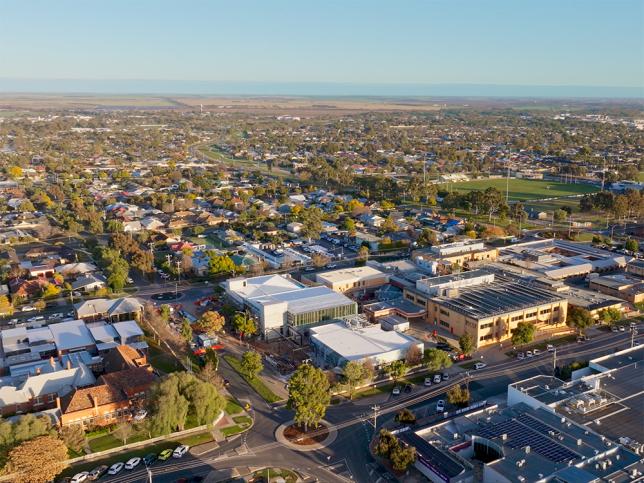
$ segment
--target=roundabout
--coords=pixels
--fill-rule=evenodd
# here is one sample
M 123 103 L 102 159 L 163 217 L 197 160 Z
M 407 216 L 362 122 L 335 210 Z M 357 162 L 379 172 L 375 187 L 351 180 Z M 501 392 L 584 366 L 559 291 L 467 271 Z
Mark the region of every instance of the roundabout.
M 333 443 L 337 437 L 337 431 L 329 422 L 322 420 L 317 428 L 311 428 L 305 432 L 300 426 L 296 425 L 294 420 L 290 420 L 279 426 L 275 432 L 275 438 L 281 444 L 295 451 L 313 451 L 321 449 Z

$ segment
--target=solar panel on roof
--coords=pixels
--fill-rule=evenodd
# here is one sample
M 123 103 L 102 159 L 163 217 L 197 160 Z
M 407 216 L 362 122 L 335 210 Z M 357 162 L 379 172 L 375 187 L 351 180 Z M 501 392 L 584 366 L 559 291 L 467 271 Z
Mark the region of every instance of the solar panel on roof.
M 555 462 L 562 462 L 578 458 L 579 456 L 567 448 L 528 426 L 519 422 L 515 419 L 511 419 L 505 421 L 478 429 L 474 432 L 481 437 L 491 439 L 498 438 L 506 433 L 508 439 L 504 444 L 514 449 L 522 448 L 529 446 L 531 450 L 540 455 Z M 536 421 L 531 418 L 525 422 L 533 426 Z

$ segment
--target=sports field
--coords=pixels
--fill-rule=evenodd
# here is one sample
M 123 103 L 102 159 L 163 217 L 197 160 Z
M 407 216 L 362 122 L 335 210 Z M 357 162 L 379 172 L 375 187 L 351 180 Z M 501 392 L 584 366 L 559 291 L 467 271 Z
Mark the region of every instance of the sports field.
M 597 187 L 586 184 L 571 184 L 541 180 L 513 179 L 509 179 L 509 197 L 510 201 L 521 201 L 551 198 L 590 193 L 600 191 Z M 505 194 L 507 183 L 507 179 L 480 179 L 463 182 L 449 183 L 449 186 L 444 183 L 440 184 L 440 189 L 464 193 L 477 190 L 484 190 L 489 187 L 494 187 Z

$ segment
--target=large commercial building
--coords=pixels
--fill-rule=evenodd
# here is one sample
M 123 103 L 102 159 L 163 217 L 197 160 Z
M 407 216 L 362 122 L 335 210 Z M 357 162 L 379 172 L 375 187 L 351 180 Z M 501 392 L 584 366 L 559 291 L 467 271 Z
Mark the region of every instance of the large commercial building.
M 317 282 L 321 283 L 335 291 L 343 293 L 353 291 L 373 289 L 380 287 L 388 283 L 389 279 L 389 275 L 369 265 L 357 267 L 350 267 L 317 273 L 315 277 Z
M 479 262 L 490 262 L 496 260 L 498 255 L 498 249 L 486 246 L 483 242 L 473 240 L 439 245 L 433 246 L 428 249 L 415 250 L 412 254 L 413 259 L 433 260 L 445 266 L 451 266 L 455 265 L 462 266 L 470 266 Z
M 416 468 L 432 482 L 467 483 L 478 481 L 485 483 L 570 483 L 641 482 L 644 478 L 644 427 L 641 423 L 644 419 L 641 385 L 642 347 L 636 347 L 590 361 L 588 368 L 573 373 L 573 381 L 565 382 L 555 377 L 540 375 L 511 384 L 508 388 L 507 404 L 493 404 L 483 401 L 465 409 L 452 410 L 430 417 L 415 428 L 404 428 L 394 431 L 403 443 L 415 447 L 417 452 Z M 482 471 L 477 472 L 475 467 L 482 464 Z
M 644 281 L 640 278 L 635 276 L 624 274 L 609 275 L 596 277 L 590 280 L 589 288 L 593 290 L 625 300 L 632 303 L 639 303 L 644 301 Z
M 254 315 L 258 322 L 260 331 L 264 337 L 269 338 L 288 334 L 288 327 L 297 327 L 314 325 L 324 321 L 357 314 L 357 304 L 342 294 L 335 292 L 326 286 L 306 287 L 287 276 L 279 275 L 267 275 L 250 278 L 236 278 L 225 281 L 223 286 L 227 294 L 239 309 L 247 309 Z
M 404 298 L 426 308 L 427 321 L 446 330 L 458 337 L 468 332 L 477 347 L 509 339 L 520 322 L 534 323 L 537 329 L 565 324 L 568 300 L 558 294 L 539 287 L 528 280 L 502 274 L 482 271 L 476 271 L 419 281 L 420 289 L 407 287 L 404 291 Z
M 355 324 L 350 321 L 340 321 L 310 329 L 310 342 L 316 364 L 322 367 L 341 367 L 350 361 L 364 362 L 370 360 L 376 367 L 400 359 L 404 359 L 410 347 L 414 346 L 422 353 L 424 347 L 423 343 L 409 336 L 396 331 L 385 331 L 380 326 L 362 323 Z

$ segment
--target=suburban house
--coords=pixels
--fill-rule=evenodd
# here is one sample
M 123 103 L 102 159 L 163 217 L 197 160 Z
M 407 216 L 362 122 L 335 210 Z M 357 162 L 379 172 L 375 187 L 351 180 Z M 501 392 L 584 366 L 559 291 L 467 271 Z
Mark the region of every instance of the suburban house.
M 128 320 L 140 320 L 143 310 L 143 305 L 138 299 L 131 297 L 126 297 L 117 299 L 95 299 L 84 301 L 74 305 L 77 318 L 87 321 L 107 320 L 113 322 Z

